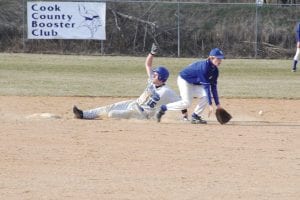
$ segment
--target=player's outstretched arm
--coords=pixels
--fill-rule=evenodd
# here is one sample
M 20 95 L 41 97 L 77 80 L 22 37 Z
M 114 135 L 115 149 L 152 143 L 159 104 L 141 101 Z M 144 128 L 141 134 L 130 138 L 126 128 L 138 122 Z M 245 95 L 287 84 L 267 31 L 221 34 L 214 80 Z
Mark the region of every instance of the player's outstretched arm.
M 154 56 L 158 54 L 158 48 L 153 42 L 151 49 L 151 50 L 146 59 L 145 64 L 146 70 L 149 77 L 151 76 L 152 66 Z

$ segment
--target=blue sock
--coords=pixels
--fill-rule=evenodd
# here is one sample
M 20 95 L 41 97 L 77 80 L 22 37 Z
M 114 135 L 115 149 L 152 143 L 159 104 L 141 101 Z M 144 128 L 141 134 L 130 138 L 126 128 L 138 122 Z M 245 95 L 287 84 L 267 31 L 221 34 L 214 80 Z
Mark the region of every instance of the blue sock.
M 298 62 L 297 60 L 294 60 L 293 67 L 294 71 L 296 68 L 296 66 Z
M 194 118 L 200 117 L 195 113 L 193 111 L 192 117 L 196 117 Z
M 167 112 L 167 108 L 166 105 L 161 105 L 161 110 L 165 112 L 166 110 Z

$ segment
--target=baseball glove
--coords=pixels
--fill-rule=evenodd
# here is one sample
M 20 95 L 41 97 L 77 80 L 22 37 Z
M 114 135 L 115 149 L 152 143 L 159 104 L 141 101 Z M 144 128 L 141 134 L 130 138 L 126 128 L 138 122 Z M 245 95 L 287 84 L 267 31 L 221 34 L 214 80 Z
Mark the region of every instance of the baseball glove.
M 225 109 L 221 108 L 217 108 L 216 111 L 216 117 L 219 123 L 221 124 L 225 124 L 230 121 L 232 117 Z
M 157 55 L 158 53 L 158 46 L 154 43 L 153 42 L 150 53 L 153 55 Z

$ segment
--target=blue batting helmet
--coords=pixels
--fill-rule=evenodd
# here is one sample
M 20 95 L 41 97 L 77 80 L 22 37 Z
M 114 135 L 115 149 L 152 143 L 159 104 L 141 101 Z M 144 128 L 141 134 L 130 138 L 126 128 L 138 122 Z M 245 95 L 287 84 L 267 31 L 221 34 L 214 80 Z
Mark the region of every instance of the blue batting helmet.
M 158 80 L 163 81 L 161 82 L 166 82 L 169 76 L 169 72 L 167 68 L 162 66 L 159 66 L 155 68 L 154 67 L 153 72 L 156 72 L 158 75 Z
M 220 59 L 224 59 L 224 55 L 222 51 L 218 48 L 215 48 L 211 50 L 209 56 L 213 56 L 219 58 Z

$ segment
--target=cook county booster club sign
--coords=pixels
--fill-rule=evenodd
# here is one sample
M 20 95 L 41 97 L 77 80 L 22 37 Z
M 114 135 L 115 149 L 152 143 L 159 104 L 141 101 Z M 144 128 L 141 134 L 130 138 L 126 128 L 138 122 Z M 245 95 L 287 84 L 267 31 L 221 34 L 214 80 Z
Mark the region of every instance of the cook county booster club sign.
M 99 2 L 27 2 L 27 9 L 28 39 L 85 39 L 104 40 L 106 39 L 105 28 L 106 4 Z

